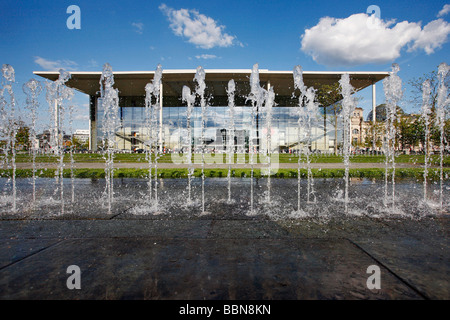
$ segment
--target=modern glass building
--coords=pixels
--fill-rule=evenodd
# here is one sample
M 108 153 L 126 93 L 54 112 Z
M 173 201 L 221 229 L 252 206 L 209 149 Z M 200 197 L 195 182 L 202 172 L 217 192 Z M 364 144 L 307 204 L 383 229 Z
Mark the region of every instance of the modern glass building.
M 167 152 L 184 152 L 190 144 L 194 151 L 200 150 L 200 146 L 204 143 L 209 152 L 225 152 L 229 144 L 228 138 L 234 139 L 233 145 L 236 152 L 248 152 L 251 145 L 258 149 L 267 146 L 263 140 L 269 129 L 271 138 L 270 148 L 272 152 L 293 152 L 307 143 L 298 137 L 305 137 L 305 129 L 298 125 L 299 91 L 294 90 L 293 71 L 271 71 L 264 69 L 259 70 L 260 86 L 266 90 L 273 88 L 275 95 L 275 103 L 272 112 L 270 129 L 267 125 L 267 114 L 264 106 L 252 112 L 252 102 L 247 98 L 250 93 L 250 80 L 251 70 L 206 70 L 205 74 L 207 110 L 204 122 L 204 140 L 201 139 L 202 118 L 199 96 L 194 104 L 190 125 L 192 140 L 188 141 L 187 105 L 182 99 L 182 88 L 187 85 L 194 93 L 196 85 L 194 78 L 196 70 L 163 70 L 159 101 L 159 113 L 156 117 L 158 126 L 157 131 L 158 142 L 152 145 Z M 145 86 L 152 81 L 155 72 L 136 71 L 134 72 L 114 72 L 115 87 L 119 92 L 119 115 L 121 124 L 116 133 L 116 143 L 118 149 L 135 151 L 148 149 L 149 134 L 147 114 L 145 108 Z M 88 95 L 90 99 L 90 132 L 89 145 L 91 150 L 97 150 L 102 144 L 103 133 L 102 129 L 103 109 L 100 94 L 100 82 L 101 72 L 71 72 L 72 78 L 65 84 Z M 322 105 L 312 122 L 310 146 L 311 150 L 332 151 L 342 138 L 339 125 L 335 128 L 334 116 L 324 114 Z M 375 83 L 388 76 L 389 72 L 349 72 L 352 86 L 358 91 L 371 85 L 373 89 L 373 106 L 375 106 Z M 317 88 L 324 85 L 332 85 L 337 83 L 345 72 L 315 72 L 303 71 L 303 79 L 306 86 Z M 230 80 L 234 80 L 236 87 L 232 120 L 227 93 L 227 85 Z M 59 72 L 34 72 L 35 74 L 54 81 L 59 77 Z

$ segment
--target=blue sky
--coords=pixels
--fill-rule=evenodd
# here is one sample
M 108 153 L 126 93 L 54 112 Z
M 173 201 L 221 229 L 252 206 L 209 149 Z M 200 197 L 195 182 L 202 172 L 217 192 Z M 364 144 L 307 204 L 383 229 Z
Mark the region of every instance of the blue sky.
M 122 1 L 8 1 L 0 0 L 0 64 L 11 64 L 16 72 L 15 90 L 18 103 L 23 105 L 22 84 L 34 76 L 31 72 L 63 68 L 78 71 L 101 71 L 103 63 L 109 62 L 116 71 L 154 70 L 159 62 L 164 69 L 191 69 L 201 66 L 205 68 L 240 68 L 249 69 L 257 62 L 261 68 L 272 70 L 292 70 L 296 64 L 309 71 L 389 71 L 393 62 L 399 63 L 401 69 L 399 76 L 403 79 L 405 94 L 401 106 L 410 112 L 418 111 L 409 103 L 410 93 L 409 80 L 436 69 L 441 62 L 449 62 L 450 6 L 444 1 L 236 1 Z M 77 107 L 76 129 L 88 129 L 87 96 L 76 93 L 73 102 Z M 66 22 L 70 15 L 65 10 L 71 5 L 78 5 L 81 11 L 81 29 L 67 29 Z M 371 90 L 363 90 L 360 103 L 367 115 L 371 105 Z M 379 6 L 379 19 L 368 20 L 367 8 L 371 5 Z M 377 84 L 377 104 L 384 101 L 382 83 Z M 44 98 L 41 107 L 45 110 L 47 106 Z M 368 21 L 372 27 L 367 31 Z

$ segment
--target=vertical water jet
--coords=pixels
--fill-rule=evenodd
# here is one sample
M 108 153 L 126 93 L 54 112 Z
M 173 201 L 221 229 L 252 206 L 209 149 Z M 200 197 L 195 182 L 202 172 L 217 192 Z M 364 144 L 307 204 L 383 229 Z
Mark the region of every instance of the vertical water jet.
M 230 118 L 229 117 L 229 122 L 227 138 L 227 143 L 228 165 L 228 172 L 227 176 L 228 182 L 228 202 L 231 203 L 231 166 L 234 161 L 234 141 L 235 133 L 234 135 L 235 128 L 234 117 L 235 109 L 234 111 L 235 105 L 235 83 L 232 78 L 228 83 L 227 91 L 228 99 L 228 106 Z
M 438 91 L 436 111 L 436 124 L 439 129 L 440 138 L 439 153 L 440 157 L 439 168 L 440 183 L 439 194 L 439 205 L 442 212 L 443 206 L 443 183 L 444 179 L 443 174 L 443 166 L 444 152 L 445 128 L 444 130 L 446 116 L 445 118 L 446 108 L 450 104 L 450 99 L 448 96 L 447 89 L 445 81 L 448 74 L 450 70 L 450 66 L 445 63 L 441 63 L 438 68 L 439 86 Z
M 106 196 L 106 201 L 109 215 L 112 213 L 112 205 L 114 201 L 114 163 L 115 151 L 117 148 L 117 142 L 115 137 L 116 133 L 120 126 L 119 103 L 118 89 L 113 88 L 114 82 L 114 77 L 111 65 L 106 63 L 103 67 L 100 83 L 101 103 L 104 112 L 102 122 L 103 135 L 102 139 L 103 155 L 105 162 L 105 177 L 106 183 L 103 200 Z
M 395 156 L 396 134 L 397 109 L 398 103 L 401 99 L 403 94 L 402 87 L 402 82 L 400 78 L 397 74 L 400 70 L 399 65 L 394 63 L 392 66 L 392 70 L 389 76 L 383 80 L 383 87 L 386 99 L 386 118 L 387 116 L 385 127 L 386 132 L 385 151 L 385 206 L 387 206 L 388 198 L 388 176 L 390 170 L 391 172 L 391 192 L 392 210 L 395 211 Z
M 204 174 L 205 158 L 206 145 L 205 136 L 205 131 L 207 116 L 207 111 L 208 107 L 206 102 L 205 93 L 206 86 L 205 79 L 205 71 L 200 65 L 197 69 L 194 80 L 197 83 L 195 91 L 196 95 L 200 97 L 201 115 L 201 157 L 202 155 L 201 163 L 202 195 L 202 214 L 206 213 L 205 212 L 205 172 Z
M 344 158 L 345 174 L 344 178 L 345 182 L 344 200 L 345 206 L 345 213 L 348 213 L 348 209 L 349 197 L 348 193 L 349 183 L 349 169 L 351 150 L 351 117 L 355 107 L 355 101 L 352 95 L 354 93 L 354 89 L 350 83 L 350 77 L 348 73 L 343 74 L 339 82 L 341 89 L 341 93 L 343 97 L 342 104 L 343 130 L 343 154 Z
M 32 192 L 33 206 L 35 205 L 36 199 L 36 157 L 37 149 L 35 144 L 36 134 L 36 130 L 37 112 L 39 105 L 38 97 L 42 90 L 42 86 L 38 80 L 31 79 L 24 84 L 22 88 L 27 97 L 26 102 L 26 107 L 29 111 L 31 120 L 30 131 L 30 139 L 34 143 L 31 143 L 32 167 Z
M 49 105 L 50 121 L 50 151 L 58 160 L 58 166 L 55 175 L 56 184 L 59 185 L 55 190 L 55 196 L 59 188 L 60 195 L 61 207 L 60 215 L 64 214 L 65 209 L 64 190 L 64 181 L 63 176 L 65 164 L 64 163 L 64 119 L 66 108 L 64 101 L 71 100 L 74 94 L 73 90 L 65 86 L 65 84 L 71 77 L 70 73 L 61 69 L 59 72 L 59 76 L 57 80 L 46 85 L 47 90 L 46 99 Z
M 13 67 L 7 63 L 2 66 L 2 88 L 0 91 L 0 110 L 2 115 L 3 129 L 3 135 L 6 141 L 4 149 L 5 159 L 8 169 L 12 167 L 12 171 L 9 176 L 9 180 L 12 181 L 12 211 L 16 212 L 17 199 L 16 176 L 16 152 L 15 147 L 17 131 L 16 114 L 16 102 L 12 85 L 15 81 L 15 72 Z M 9 155 L 11 152 L 11 164 L 9 161 Z M 6 92 L 9 96 L 9 99 L 6 98 Z
M 192 177 L 194 173 L 194 169 L 192 166 L 192 136 L 191 121 L 195 100 L 195 95 L 191 93 L 190 87 L 183 86 L 182 93 L 182 100 L 187 103 L 186 114 L 187 138 L 186 136 L 187 154 L 186 160 L 188 165 L 188 204 L 192 204 L 191 187 L 191 183 Z

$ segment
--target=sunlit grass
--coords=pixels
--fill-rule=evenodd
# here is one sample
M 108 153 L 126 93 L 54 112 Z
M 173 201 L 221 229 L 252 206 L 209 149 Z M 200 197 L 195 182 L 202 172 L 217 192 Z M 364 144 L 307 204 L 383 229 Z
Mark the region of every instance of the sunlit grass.
M 120 163 L 139 163 L 148 161 L 145 154 L 136 154 L 116 153 L 114 157 L 114 161 Z M 73 154 L 74 163 L 104 163 L 105 161 L 101 153 L 93 153 L 91 154 Z M 331 154 L 327 155 L 321 154 L 312 154 L 309 159 L 313 163 L 343 163 L 343 156 Z M 350 161 L 354 163 L 383 163 L 386 157 L 382 155 L 352 155 Z M 395 156 L 396 163 L 425 164 L 425 155 L 402 155 Z M 157 159 L 159 163 L 176 163 L 178 160 L 186 163 L 187 154 L 166 154 L 160 155 Z M 274 159 L 279 163 L 298 163 L 298 156 L 293 154 L 276 154 Z M 204 158 L 220 163 L 228 163 L 228 155 L 224 154 L 206 154 Z M 57 163 L 59 159 L 57 157 L 49 155 L 40 155 L 36 156 L 36 163 Z M 250 158 L 249 154 L 234 154 L 234 163 L 250 163 Z M 32 157 L 28 154 L 16 154 L 16 163 L 32 163 Z M 438 165 L 440 161 L 440 156 L 436 154 L 430 156 L 430 164 Z M 201 154 L 196 154 L 192 156 L 192 162 L 201 163 Z M 444 166 L 450 166 L 450 155 L 444 155 Z M 70 154 L 64 154 L 64 163 L 70 163 Z M 264 162 L 267 160 L 260 160 L 254 154 L 254 163 Z M 303 155 L 301 161 L 306 163 L 306 156 Z M 153 153 L 152 162 L 156 161 L 155 156 Z M 0 160 L 4 160 L 4 155 L 0 155 Z

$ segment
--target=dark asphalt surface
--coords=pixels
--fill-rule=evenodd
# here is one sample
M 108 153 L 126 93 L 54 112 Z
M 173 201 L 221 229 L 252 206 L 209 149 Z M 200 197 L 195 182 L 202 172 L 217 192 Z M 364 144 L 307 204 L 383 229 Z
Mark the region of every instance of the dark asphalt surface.
M 220 299 L 225 300 L 280 299 L 284 300 L 325 299 L 450 299 L 448 217 L 414 219 L 371 219 L 365 217 L 322 221 L 313 219 L 272 221 L 263 217 L 229 219 L 206 215 L 189 219 L 172 219 L 153 217 L 149 219 L 119 219 L 119 215 L 109 219 L 75 220 L 0 220 L 0 299 L 185 299 L 189 300 Z M 69 290 L 66 284 L 69 275 L 66 270 L 72 264 L 80 267 L 81 289 Z M 381 289 L 368 289 L 366 283 L 369 276 L 366 269 L 373 264 L 380 267 Z

